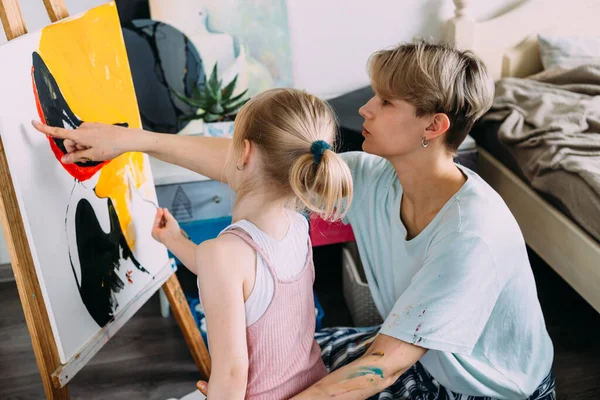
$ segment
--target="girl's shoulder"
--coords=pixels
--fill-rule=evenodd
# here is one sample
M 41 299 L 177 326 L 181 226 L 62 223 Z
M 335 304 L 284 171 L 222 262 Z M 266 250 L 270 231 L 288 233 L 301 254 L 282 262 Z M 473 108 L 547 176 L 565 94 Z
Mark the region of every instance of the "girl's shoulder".
M 230 273 L 238 272 L 244 274 L 249 272 L 253 272 L 256 261 L 256 251 L 250 243 L 241 236 L 234 234 L 222 234 L 215 238 L 204 241 L 197 246 L 195 257 L 197 268 L 209 268 L 215 271 L 226 271 Z

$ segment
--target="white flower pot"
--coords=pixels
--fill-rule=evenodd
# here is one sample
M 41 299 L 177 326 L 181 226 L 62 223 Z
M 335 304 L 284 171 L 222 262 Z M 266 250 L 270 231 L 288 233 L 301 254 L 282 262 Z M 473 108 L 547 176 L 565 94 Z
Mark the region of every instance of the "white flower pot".
M 226 122 L 204 123 L 204 136 L 217 137 L 224 137 L 231 138 L 233 135 L 233 125 L 234 125 L 233 121 L 228 121 Z
M 188 123 L 182 130 L 177 133 L 180 135 L 187 135 L 192 136 L 203 135 L 203 133 L 205 129 L 203 121 L 200 119 L 196 119 L 198 120 L 193 120 Z

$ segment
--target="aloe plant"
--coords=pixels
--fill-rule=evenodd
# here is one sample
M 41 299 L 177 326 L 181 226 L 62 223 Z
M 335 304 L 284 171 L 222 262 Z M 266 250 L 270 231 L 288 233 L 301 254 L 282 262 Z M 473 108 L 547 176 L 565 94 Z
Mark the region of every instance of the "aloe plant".
M 208 123 L 213 122 L 232 121 L 239 110 L 250 98 L 244 98 L 247 92 L 247 89 L 235 96 L 233 95 L 237 81 L 238 75 L 223 88 L 223 81 L 219 79 L 217 71 L 217 63 L 215 63 L 209 79 L 202 83 L 198 83 L 192 90 L 192 97 L 187 97 L 174 91 L 175 95 L 182 101 L 197 109 L 196 113 L 181 118 L 187 120 L 201 119 Z

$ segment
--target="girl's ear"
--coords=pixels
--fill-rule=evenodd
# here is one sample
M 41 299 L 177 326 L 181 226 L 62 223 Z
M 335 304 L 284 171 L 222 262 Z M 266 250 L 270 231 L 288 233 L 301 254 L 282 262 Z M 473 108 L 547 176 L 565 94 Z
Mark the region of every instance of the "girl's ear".
M 245 139 L 243 148 L 241 156 L 240 165 L 247 165 L 249 161 L 252 148 L 252 146 L 251 142 L 247 139 Z

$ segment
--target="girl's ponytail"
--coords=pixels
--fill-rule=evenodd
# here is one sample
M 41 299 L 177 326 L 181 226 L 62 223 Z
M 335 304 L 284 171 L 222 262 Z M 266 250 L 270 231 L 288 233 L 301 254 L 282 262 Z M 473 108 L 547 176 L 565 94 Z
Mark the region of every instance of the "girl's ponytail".
M 342 218 L 350 206 L 353 190 L 351 173 L 346 163 L 333 151 L 328 143 L 322 140 L 317 140 L 311 144 L 310 151 L 300 156 L 292 165 L 290 172 L 290 185 L 295 194 L 305 207 L 314 213 L 327 220 L 337 220 Z

